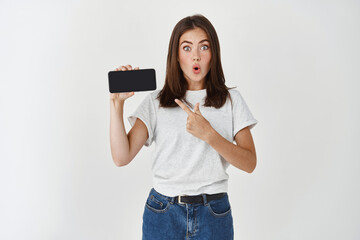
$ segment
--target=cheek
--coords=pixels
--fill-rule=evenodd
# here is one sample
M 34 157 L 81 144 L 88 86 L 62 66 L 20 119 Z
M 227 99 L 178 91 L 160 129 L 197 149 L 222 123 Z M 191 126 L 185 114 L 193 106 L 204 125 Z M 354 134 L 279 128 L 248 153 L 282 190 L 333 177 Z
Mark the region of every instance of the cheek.
M 183 54 L 179 54 L 179 62 L 180 66 L 184 66 L 187 65 L 187 57 Z
M 203 58 L 202 58 L 204 61 L 204 63 L 205 61 L 208 66 L 210 65 L 211 57 L 211 53 L 207 54 L 204 54 Z

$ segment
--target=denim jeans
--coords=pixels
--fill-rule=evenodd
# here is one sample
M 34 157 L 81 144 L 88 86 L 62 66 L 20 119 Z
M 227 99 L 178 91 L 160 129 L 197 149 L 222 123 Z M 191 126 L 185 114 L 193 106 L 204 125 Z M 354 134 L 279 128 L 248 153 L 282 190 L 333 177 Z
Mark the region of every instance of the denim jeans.
M 219 199 L 207 201 L 205 194 L 202 194 L 205 203 L 200 203 L 192 204 L 175 202 L 175 197 L 169 197 L 161 194 L 152 188 L 149 194 L 144 207 L 142 230 L 142 240 L 186 240 L 190 239 L 203 240 L 234 240 L 233 221 L 230 204 L 227 193 Z

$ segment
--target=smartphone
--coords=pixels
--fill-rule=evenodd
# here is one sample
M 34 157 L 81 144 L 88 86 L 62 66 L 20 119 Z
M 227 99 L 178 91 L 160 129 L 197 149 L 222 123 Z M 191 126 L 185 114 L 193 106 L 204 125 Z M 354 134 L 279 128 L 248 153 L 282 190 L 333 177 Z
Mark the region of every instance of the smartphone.
M 145 91 L 156 90 L 156 82 L 155 69 L 141 69 L 137 70 L 117 71 L 110 71 L 108 74 L 109 85 L 109 89 L 110 93 L 129 92 Z

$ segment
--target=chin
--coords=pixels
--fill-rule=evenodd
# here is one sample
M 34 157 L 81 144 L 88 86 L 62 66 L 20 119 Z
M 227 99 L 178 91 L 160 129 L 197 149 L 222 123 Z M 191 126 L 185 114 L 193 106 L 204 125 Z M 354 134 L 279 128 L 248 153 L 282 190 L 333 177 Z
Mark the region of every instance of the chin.
M 195 77 L 188 77 L 191 76 L 195 73 L 190 72 L 192 73 L 188 74 L 187 74 L 185 78 L 195 82 L 199 82 L 207 76 L 205 75 L 204 77 L 201 73 L 201 75 L 195 75 Z

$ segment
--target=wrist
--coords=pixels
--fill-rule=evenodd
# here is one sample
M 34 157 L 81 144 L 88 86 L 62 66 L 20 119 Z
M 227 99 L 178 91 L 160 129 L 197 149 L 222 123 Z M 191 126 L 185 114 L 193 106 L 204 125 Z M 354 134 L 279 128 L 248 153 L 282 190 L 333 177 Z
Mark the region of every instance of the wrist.
M 112 105 L 117 106 L 123 106 L 125 101 L 123 100 L 111 99 L 110 102 Z
M 115 111 L 122 114 L 124 109 L 124 102 L 122 101 L 117 100 L 113 100 L 111 101 L 110 102 L 110 109 L 111 107 L 112 111 Z
M 210 132 L 209 130 L 206 138 L 206 141 L 210 146 L 211 144 L 216 138 L 217 133 L 214 128 L 211 127 Z

